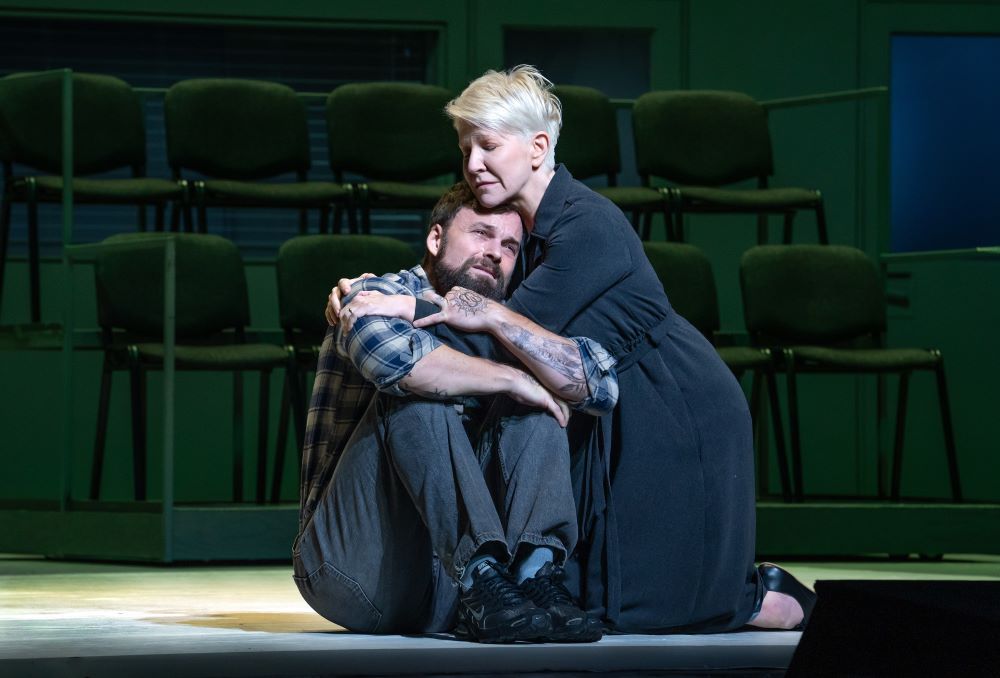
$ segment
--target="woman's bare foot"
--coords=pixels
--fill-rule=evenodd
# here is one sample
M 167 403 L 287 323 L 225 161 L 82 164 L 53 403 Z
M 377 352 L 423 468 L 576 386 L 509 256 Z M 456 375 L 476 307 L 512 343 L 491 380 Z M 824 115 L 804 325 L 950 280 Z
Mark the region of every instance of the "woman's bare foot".
M 775 591 L 767 591 L 763 599 L 760 612 L 747 624 L 755 627 L 773 629 L 793 629 L 803 621 L 804 613 L 802 607 L 792 596 Z

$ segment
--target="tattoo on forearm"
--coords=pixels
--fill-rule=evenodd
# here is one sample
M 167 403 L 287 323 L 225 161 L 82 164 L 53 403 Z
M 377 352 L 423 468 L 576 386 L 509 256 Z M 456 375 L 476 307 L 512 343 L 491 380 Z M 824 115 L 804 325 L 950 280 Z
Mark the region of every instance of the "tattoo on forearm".
M 474 292 L 467 290 L 463 290 L 455 295 L 449 302 L 454 309 L 462 312 L 467 316 L 473 316 L 485 312 L 487 304 L 486 298 Z
M 453 395 L 446 388 L 438 387 L 427 388 L 415 387 L 408 384 L 405 378 L 400 383 L 403 389 L 413 395 L 430 399 L 441 400 L 449 398 Z
M 502 333 L 512 344 L 529 356 L 535 359 L 567 379 L 568 383 L 558 388 L 559 392 L 572 400 L 583 400 L 589 393 L 578 348 L 573 344 L 568 344 L 536 336 L 529 331 L 513 324 L 504 322 L 500 327 Z

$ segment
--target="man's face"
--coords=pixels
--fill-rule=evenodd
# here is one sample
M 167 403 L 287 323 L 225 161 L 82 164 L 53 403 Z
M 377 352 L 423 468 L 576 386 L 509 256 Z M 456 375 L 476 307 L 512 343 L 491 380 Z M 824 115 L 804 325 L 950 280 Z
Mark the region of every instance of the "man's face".
M 465 287 L 491 299 L 502 300 L 519 252 L 522 229 L 521 219 L 516 212 L 494 213 L 479 213 L 469 208 L 461 208 L 445 231 L 436 223 L 427 236 L 427 247 L 433 258 L 431 275 L 437 292 L 442 295 L 455 286 Z

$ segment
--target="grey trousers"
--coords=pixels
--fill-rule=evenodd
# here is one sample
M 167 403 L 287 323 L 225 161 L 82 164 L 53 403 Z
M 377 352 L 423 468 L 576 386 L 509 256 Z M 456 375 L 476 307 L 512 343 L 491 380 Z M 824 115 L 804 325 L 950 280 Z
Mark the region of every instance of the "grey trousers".
M 512 561 L 524 547 L 551 546 L 559 562 L 574 549 L 577 536 L 576 510 L 570 483 L 567 436 L 550 415 L 519 407 L 501 398 L 474 445 L 455 405 L 433 401 L 377 395 L 345 448 L 317 509 L 302 529 L 293 550 L 294 579 L 305 600 L 322 616 L 352 631 L 370 633 L 421 633 L 447 631 L 454 627 L 459 581 L 471 556 L 487 552 L 502 562 Z

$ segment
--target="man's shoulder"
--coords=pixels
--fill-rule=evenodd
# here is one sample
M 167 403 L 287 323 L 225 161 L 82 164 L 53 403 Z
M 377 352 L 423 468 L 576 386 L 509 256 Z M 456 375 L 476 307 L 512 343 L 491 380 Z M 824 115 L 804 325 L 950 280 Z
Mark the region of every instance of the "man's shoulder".
M 354 291 L 362 290 L 377 291 L 386 294 L 408 294 L 417 296 L 431 287 L 425 272 L 421 266 L 417 265 L 410 269 L 398 271 L 394 273 L 390 272 L 379 276 L 366 278 L 355 283 Z

